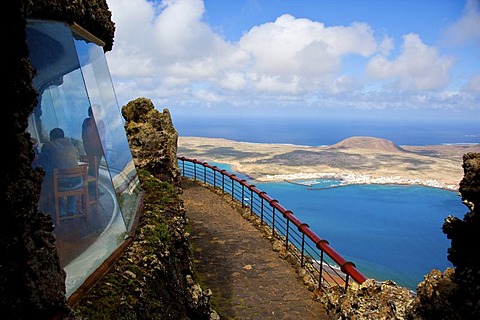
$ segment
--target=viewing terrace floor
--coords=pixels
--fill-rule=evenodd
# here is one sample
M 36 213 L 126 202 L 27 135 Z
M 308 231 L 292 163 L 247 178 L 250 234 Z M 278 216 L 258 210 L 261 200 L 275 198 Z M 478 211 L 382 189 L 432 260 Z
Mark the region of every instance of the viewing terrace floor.
M 211 289 L 213 293 L 211 300 L 212 305 L 222 319 L 314 319 L 318 320 L 330 319 L 323 304 L 312 299 L 312 294 L 298 277 L 293 267 L 272 249 L 272 243 L 234 208 L 224 197 L 193 181 L 183 178 L 182 183 L 183 194 L 181 195 L 191 230 L 191 240 L 194 252 L 194 269 L 199 281 L 204 289 Z

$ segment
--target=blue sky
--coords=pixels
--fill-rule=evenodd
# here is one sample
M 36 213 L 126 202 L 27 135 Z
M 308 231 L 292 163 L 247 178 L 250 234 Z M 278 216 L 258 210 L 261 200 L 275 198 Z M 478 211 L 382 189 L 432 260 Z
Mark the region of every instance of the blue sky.
M 480 0 L 322 0 L 179 0 L 157 1 L 135 0 L 107 0 L 116 28 L 114 47 L 107 57 L 120 107 L 139 96 L 151 99 L 159 110 L 167 107 L 174 116 L 218 116 L 237 115 L 262 116 L 269 115 L 386 118 L 406 120 L 419 118 L 452 121 L 473 121 L 480 115 Z

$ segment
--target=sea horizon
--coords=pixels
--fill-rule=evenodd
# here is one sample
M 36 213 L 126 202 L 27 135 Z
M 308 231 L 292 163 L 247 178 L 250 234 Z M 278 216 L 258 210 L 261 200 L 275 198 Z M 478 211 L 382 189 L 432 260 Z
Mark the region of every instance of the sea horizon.
M 184 115 L 177 117 L 172 117 L 173 124 L 180 136 L 215 138 L 222 138 L 239 142 L 281 144 L 305 146 L 326 146 L 335 144 L 345 139 L 357 136 L 365 136 L 386 139 L 400 146 L 405 145 L 414 146 L 437 145 L 472 144 L 480 144 L 480 125 L 476 122 L 456 122 L 452 123 L 446 122 L 409 121 L 393 120 L 383 121 L 379 119 L 363 119 L 349 120 L 325 118 L 280 117 L 264 118 L 230 116 L 214 117 L 189 117 Z

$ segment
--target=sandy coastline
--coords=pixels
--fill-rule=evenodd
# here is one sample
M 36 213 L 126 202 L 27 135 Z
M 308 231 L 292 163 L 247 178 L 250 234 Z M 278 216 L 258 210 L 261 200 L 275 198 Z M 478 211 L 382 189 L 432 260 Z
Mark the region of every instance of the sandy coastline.
M 397 146 L 386 140 L 368 137 L 356 137 L 348 139 L 331 146 L 303 146 L 280 144 L 268 144 L 241 142 L 217 138 L 179 137 L 178 146 L 178 155 L 203 161 L 225 163 L 231 165 L 234 171 L 247 175 L 254 181 L 291 181 L 321 179 L 332 179 L 340 181 L 342 185 L 351 184 L 380 184 L 419 185 L 456 191 L 463 176 L 462 158 L 465 153 L 472 152 L 480 152 L 480 146 L 470 144 L 458 145 L 418 146 Z

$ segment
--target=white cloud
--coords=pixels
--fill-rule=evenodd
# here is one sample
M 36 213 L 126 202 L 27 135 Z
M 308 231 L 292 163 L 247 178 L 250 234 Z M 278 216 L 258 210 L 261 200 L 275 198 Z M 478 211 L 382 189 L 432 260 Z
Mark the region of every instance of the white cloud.
M 477 75 L 472 76 L 463 88 L 464 91 L 468 93 L 476 95 L 480 97 L 480 73 L 475 74 Z
M 247 82 L 243 73 L 239 72 L 227 72 L 224 76 L 223 80 L 222 77 L 219 82 L 219 86 L 220 86 L 227 89 L 234 90 L 239 90 L 245 87 Z
M 238 43 L 230 43 L 217 34 L 202 20 L 205 10 L 203 0 L 173 0 L 165 1 L 160 4 L 143 0 L 120 0 L 108 2 L 117 30 L 113 51 L 107 55 L 114 78 L 126 79 L 130 77 L 140 84 L 146 85 L 142 78 L 150 80 L 155 79 L 157 88 L 151 88 L 151 94 L 158 94 L 162 88 L 172 88 L 172 86 L 188 86 L 197 81 L 204 81 L 211 85 L 230 90 L 254 90 L 257 94 L 275 92 L 290 94 L 305 93 L 311 90 L 317 90 L 335 93 L 341 92 L 339 85 L 332 83 L 341 76 L 342 57 L 353 54 L 368 57 L 377 50 L 377 43 L 369 26 L 362 23 L 353 23 L 348 26 L 327 27 L 322 23 L 304 19 L 298 19 L 288 14 L 278 17 L 275 21 L 256 26 L 246 33 Z M 209 95 L 196 95 L 200 99 Z M 208 97 L 208 101 L 216 101 Z M 130 94 L 136 93 L 131 89 Z
M 374 53 L 377 47 L 372 31 L 366 24 L 354 23 L 347 27 L 325 27 L 323 23 L 313 21 L 306 19 L 298 19 L 290 15 L 286 14 L 279 17 L 273 22 L 260 25 L 253 28 L 240 39 L 239 46 L 250 55 L 253 63 L 253 68 L 256 72 L 270 76 L 285 75 L 295 75 L 301 77 L 325 78 L 336 73 L 340 70 L 342 56 L 353 54 L 368 56 Z
M 358 82 L 351 78 L 346 76 L 340 76 L 332 82 L 332 87 L 330 91 L 334 94 L 339 94 L 347 92 L 353 92 L 361 87 Z
M 161 5 L 143 0 L 117 0 L 108 2 L 112 13 L 112 18 L 117 28 L 113 50 L 108 55 L 109 64 L 114 75 L 121 77 L 156 77 L 161 81 L 166 77 L 173 83 L 172 78 L 178 77 L 181 84 L 186 77 L 192 80 L 208 78 L 216 75 L 231 64 L 240 64 L 245 57 L 234 47 L 212 31 L 202 20 L 205 10 L 203 1 L 197 0 L 164 1 Z
M 194 97 L 200 100 L 202 100 L 208 102 L 217 102 L 222 101 L 222 98 L 220 97 L 215 93 L 211 91 L 207 90 L 199 90 L 193 92 Z
M 382 55 L 387 56 L 389 55 L 392 50 L 394 46 L 394 42 L 392 38 L 386 36 L 381 42 L 379 46 L 379 50 Z
M 257 91 L 274 92 L 289 94 L 289 93 L 294 94 L 298 92 L 298 81 L 299 81 L 298 77 L 292 76 L 282 77 L 278 76 L 264 75 L 252 77 L 252 79 L 255 79 L 255 84 L 254 86 Z
M 386 34 L 381 37 L 366 23 L 355 22 L 348 25 L 327 26 L 321 22 L 284 14 L 272 21 L 257 25 L 244 33 L 239 42 L 229 42 L 211 28 L 205 21 L 205 5 L 203 0 L 170 0 L 161 2 L 142 0 L 107 0 L 116 28 L 114 47 L 107 57 L 119 102 L 123 105 L 130 100 L 142 96 L 152 99 L 158 108 L 164 108 L 158 102 L 168 105 L 254 105 L 269 104 L 273 106 L 318 101 L 317 106 L 352 106 L 378 108 L 385 106 L 397 107 L 420 104 L 427 106 L 429 101 L 437 104 L 444 100 L 429 91 L 439 91 L 449 83 L 449 74 L 453 64 L 452 58 L 442 55 L 436 47 L 425 45 L 417 34 L 404 35 L 400 54 L 393 58 L 394 39 Z M 469 9 L 462 20 L 451 31 L 470 29 L 468 39 L 472 39 L 480 28 L 471 31 L 478 10 Z M 472 78 L 464 93 L 479 95 L 478 78 Z M 356 72 L 348 73 L 346 59 L 354 56 Z M 421 99 L 397 90 L 423 95 Z M 361 78 L 363 69 L 368 74 L 368 79 Z M 447 100 L 451 101 L 459 95 L 451 95 Z
M 417 34 L 408 34 L 403 37 L 403 43 L 401 53 L 396 59 L 389 61 L 385 56 L 379 55 L 373 57 L 367 66 L 367 71 L 368 75 L 375 79 L 382 79 L 393 80 L 395 87 L 399 89 L 416 90 L 430 90 L 442 88 L 448 83 L 449 79 L 448 74 L 453 65 L 453 59 L 440 55 L 436 48 L 430 47 L 423 43 Z
M 477 46 L 480 42 L 480 0 L 468 0 L 465 7 L 464 11 L 464 15 L 456 22 L 447 28 L 444 32 L 443 36 L 445 41 L 453 45 L 457 45 L 477 43 Z

